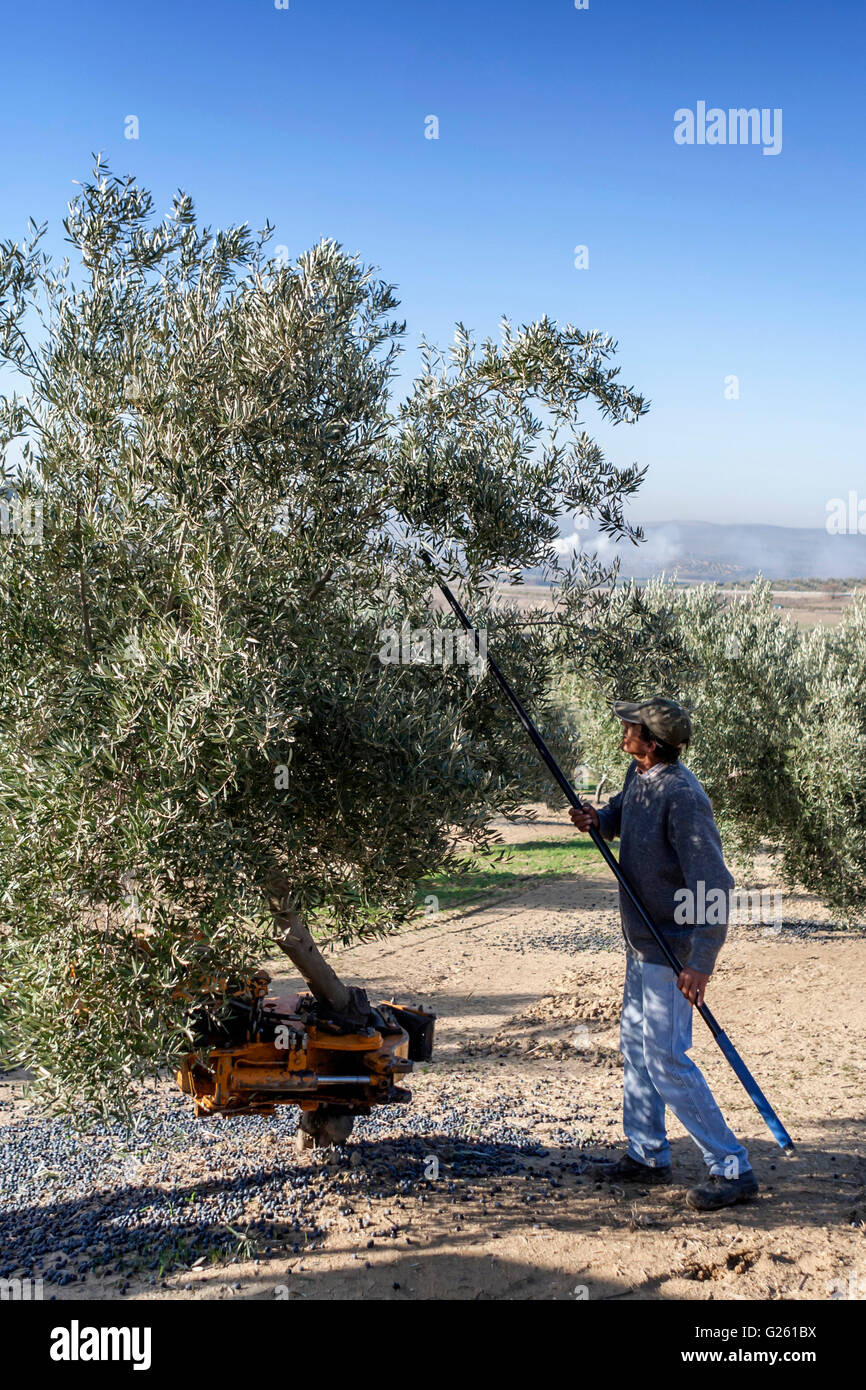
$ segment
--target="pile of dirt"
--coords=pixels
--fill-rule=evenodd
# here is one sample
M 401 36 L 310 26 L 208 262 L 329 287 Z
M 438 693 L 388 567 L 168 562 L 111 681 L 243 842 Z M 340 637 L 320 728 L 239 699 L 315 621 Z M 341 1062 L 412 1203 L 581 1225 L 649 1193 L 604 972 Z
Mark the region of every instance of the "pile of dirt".
M 468 1042 L 466 1052 L 473 1056 L 506 1056 L 523 1055 L 534 1058 L 578 1059 L 592 1065 L 621 1066 L 618 1044 L 618 1027 L 622 990 L 622 962 L 603 961 L 574 968 L 554 981 L 554 992 L 542 996 L 521 1012 L 512 1016 L 490 1036 Z
M 751 1250 L 735 1250 L 723 1254 L 717 1260 L 690 1258 L 685 1261 L 680 1271 L 681 1277 L 694 1280 L 719 1282 L 727 1280 L 731 1274 L 746 1274 L 759 1259 L 759 1254 Z
M 621 1008 L 624 973 L 624 961 L 622 957 L 584 964 L 568 971 L 553 982 L 558 993 L 550 999 L 570 999 L 573 1011 L 582 1021 L 612 1024 L 618 1023 Z

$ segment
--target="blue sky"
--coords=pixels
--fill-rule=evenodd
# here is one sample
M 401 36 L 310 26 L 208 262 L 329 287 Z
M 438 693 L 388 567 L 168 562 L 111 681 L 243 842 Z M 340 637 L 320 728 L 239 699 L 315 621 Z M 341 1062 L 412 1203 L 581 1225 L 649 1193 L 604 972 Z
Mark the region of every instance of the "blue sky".
M 5 72 L 0 104 L 4 175 L 0 192 L 0 237 L 19 237 L 29 214 L 57 228 L 74 184 L 89 173 L 91 151 L 102 150 L 117 173 L 134 172 L 165 207 L 178 186 L 191 193 L 204 219 L 214 225 L 276 223 L 275 241 L 296 254 L 324 235 L 336 237 L 398 285 L 412 346 L 422 334 L 446 344 L 459 318 L 481 335 L 495 333 L 502 313 L 521 323 L 543 314 L 610 332 L 619 342 L 623 378 L 652 399 L 651 413 L 636 427 L 597 431 L 614 460 L 649 464 L 649 477 L 633 510 L 638 520 L 691 519 L 824 527 L 827 499 L 866 488 L 864 473 L 864 63 L 866 12 L 860 0 L 824 5 L 795 0 L 662 1 L 594 0 L 582 11 L 570 0 L 290 0 L 286 11 L 267 0 L 149 1 L 148 5 L 47 0 L 8 8 L 4 18 Z M 677 145 L 673 138 L 675 110 L 708 106 L 782 108 L 782 150 L 774 157 L 755 145 Z M 139 117 L 139 139 L 123 138 L 128 115 Z M 574 268 L 577 245 L 589 247 L 589 269 Z M 425 140 L 425 117 L 439 119 L 439 139 Z M 739 400 L 725 399 L 725 379 L 739 378 Z

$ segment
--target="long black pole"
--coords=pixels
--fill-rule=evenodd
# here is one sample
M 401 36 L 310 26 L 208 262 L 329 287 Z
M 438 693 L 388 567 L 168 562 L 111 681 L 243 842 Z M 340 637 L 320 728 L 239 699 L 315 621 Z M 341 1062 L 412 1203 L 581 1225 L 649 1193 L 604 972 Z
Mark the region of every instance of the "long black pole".
M 476 653 L 483 660 L 502 690 L 539 754 L 570 804 L 579 811 L 586 809 L 495 660 L 481 651 L 478 633 L 449 587 L 437 574 L 432 558 L 422 549 L 423 559 L 436 576 L 436 582 L 464 629 L 473 636 Z M 730 1040 L 706 1004 L 702 1003 L 695 1006 L 782 1150 L 790 1156 L 795 1151 L 792 1139 Z M 588 833 L 627 897 L 663 953 L 668 963 L 679 977 L 684 967 L 652 920 L 623 872 L 617 859 L 597 829 L 591 825 Z

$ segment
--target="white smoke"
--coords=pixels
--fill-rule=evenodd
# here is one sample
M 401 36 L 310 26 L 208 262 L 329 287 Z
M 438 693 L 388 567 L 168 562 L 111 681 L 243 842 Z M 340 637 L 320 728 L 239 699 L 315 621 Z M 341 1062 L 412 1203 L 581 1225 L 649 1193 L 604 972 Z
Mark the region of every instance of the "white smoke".
M 648 531 L 646 539 L 638 545 L 584 528 L 576 529 L 569 535 L 559 538 L 554 544 L 557 555 L 566 565 L 575 553 L 596 554 L 603 564 L 610 565 L 619 555 L 624 568 L 643 575 L 672 569 L 682 552 L 682 537 L 677 523 L 668 523 Z
M 829 535 L 823 530 L 752 523 L 740 525 L 697 522 L 648 523 L 644 526 L 645 540 L 638 545 L 600 533 L 595 528 L 578 522 L 571 533 L 561 537 L 554 545 L 561 564 L 567 565 L 574 553 L 596 554 L 602 563 L 609 565 L 619 556 L 622 576 L 642 578 L 676 571 L 683 580 L 732 579 L 749 580 L 761 572 L 767 579 L 826 578 L 866 578 L 866 535 Z

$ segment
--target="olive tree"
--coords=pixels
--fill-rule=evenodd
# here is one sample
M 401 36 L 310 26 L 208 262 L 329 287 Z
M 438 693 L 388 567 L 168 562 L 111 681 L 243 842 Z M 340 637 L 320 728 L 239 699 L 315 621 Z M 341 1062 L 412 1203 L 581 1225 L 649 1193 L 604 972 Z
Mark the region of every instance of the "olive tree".
M 817 626 L 804 636 L 797 664 L 805 692 L 803 713 L 794 726 L 791 753 L 791 774 L 798 812 L 794 832 L 785 837 L 785 866 L 790 880 L 805 883 L 846 920 L 865 920 L 864 885 L 866 878 L 866 597 L 859 595 L 836 627 Z
M 815 892 L 846 921 L 863 918 L 863 885 L 866 861 L 866 601 L 857 598 L 838 626 L 801 630 L 774 609 L 770 585 L 759 578 L 742 594 L 725 601 L 711 584 L 684 590 L 661 578 L 644 587 L 642 599 L 649 615 L 630 639 L 628 625 L 618 625 L 614 640 L 623 647 L 614 681 L 605 678 L 563 683 L 588 764 L 608 784 L 621 784 L 626 761 L 619 749 L 621 726 L 611 715 L 610 703 L 617 695 L 630 699 L 662 692 L 678 699 L 692 712 L 695 736 L 685 759 L 710 794 L 726 849 L 745 870 L 761 847 L 776 853 L 782 875 L 789 884 Z
M 513 815 L 539 778 L 484 672 L 459 663 L 383 660 L 383 632 L 451 624 L 435 611 L 417 546 L 430 546 L 449 575 L 460 567 L 465 603 L 496 632 L 497 650 L 544 723 L 558 725 L 550 688 L 554 648 L 494 599 L 494 580 L 552 560 L 560 513 L 579 509 L 613 534 L 634 534 L 622 512 L 642 473 L 610 464 L 583 427 L 586 406 L 617 422 L 635 422 L 647 406 L 619 380 L 611 339 L 544 319 L 479 344 L 460 326 L 446 354 L 427 346 L 420 376 L 395 400 L 401 326 L 393 287 L 331 240 L 284 264 L 267 253 L 271 230 L 203 228 L 184 193 L 160 221 L 147 191 L 98 163 L 62 222 L 71 253 L 60 264 L 44 251 L 45 228 L 0 245 L 0 363 L 15 384 L 0 403 L 5 495 L 42 516 L 41 543 L 21 527 L 0 538 L 0 871 L 3 943 L 0 995 L 3 1058 L 32 1067 L 58 1099 L 101 1100 L 190 1048 L 190 1009 L 279 946 L 332 1009 L 363 1015 L 364 999 L 341 983 L 316 943 L 391 931 L 412 911 L 417 880 L 453 865 L 455 836 L 484 847 L 494 815 Z M 576 652 L 604 668 L 605 574 L 591 564 L 567 575 L 559 603 Z

